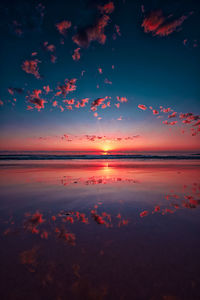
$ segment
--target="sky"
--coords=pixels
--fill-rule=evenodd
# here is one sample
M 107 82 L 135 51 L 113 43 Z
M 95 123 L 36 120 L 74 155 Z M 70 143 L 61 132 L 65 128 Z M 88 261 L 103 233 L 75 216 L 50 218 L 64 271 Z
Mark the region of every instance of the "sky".
M 116 1 L 59 1 L 17 1 L 1 1 L 0 7 L 1 63 L 0 112 L 0 150 L 16 150 L 33 151 L 37 150 L 88 151 L 170 151 L 200 150 L 200 91 L 199 87 L 200 29 L 200 3 L 194 0 L 188 1 L 158 1 L 153 0 L 143 1 L 120 0 Z

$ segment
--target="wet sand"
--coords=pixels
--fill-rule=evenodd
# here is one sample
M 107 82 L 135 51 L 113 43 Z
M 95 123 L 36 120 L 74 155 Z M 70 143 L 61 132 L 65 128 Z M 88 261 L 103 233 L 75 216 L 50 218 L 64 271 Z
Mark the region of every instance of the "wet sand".
M 0 299 L 138 299 L 163 300 L 200 299 L 200 264 L 199 260 L 200 242 L 200 165 L 198 161 L 147 161 L 99 160 L 87 161 L 76 160 L 72 161 L 39 161 L 1 162 L 0 177 L 0 228 L 1 242 L 0 255 L 1 265 L 0 272 L 1 282 Z

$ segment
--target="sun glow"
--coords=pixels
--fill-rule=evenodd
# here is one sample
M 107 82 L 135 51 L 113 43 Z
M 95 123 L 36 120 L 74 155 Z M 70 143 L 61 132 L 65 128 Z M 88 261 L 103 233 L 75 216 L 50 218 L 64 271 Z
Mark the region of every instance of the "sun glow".
M 108 154 L 108 152 L 112 150 L 111 146 L 106 144 L 104 145 L 102 145 L 102 150 L 104 155 Z

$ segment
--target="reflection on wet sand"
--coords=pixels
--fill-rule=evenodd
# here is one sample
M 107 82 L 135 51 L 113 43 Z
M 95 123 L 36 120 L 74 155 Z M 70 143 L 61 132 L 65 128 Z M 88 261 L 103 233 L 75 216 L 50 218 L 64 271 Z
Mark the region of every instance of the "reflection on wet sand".
M 200 292 L 198 287 L 200 283 L 199 270 L 200 266 L 196 259 L 200 250 L 199 233 L 200 178 L 199 165 L 185 163 L 173 165 L 167 163 L 149 164 L 137 163 L 128 165 L 121 163 L 105 163 L 86 165 L 75 163 L 66 166 L 54 164 L 35 165 L 19 164 L 13 167 L 4 165 L 0 173 L 0 183 L 2 195 L 0 205 L 0 231 L 2 239 L 1 259 L 2 295 L 1 299 L 59 299 L 136 299 L 165 300 L 198 299 Z M 33 294 L 28 293 L 27 288 L 34 290 Z M 16 284 L 13 278 L 17 277 Z

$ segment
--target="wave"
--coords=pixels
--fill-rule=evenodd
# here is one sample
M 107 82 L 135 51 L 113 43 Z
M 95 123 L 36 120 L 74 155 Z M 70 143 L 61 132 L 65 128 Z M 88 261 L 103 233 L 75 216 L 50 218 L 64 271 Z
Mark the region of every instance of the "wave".
M 0 154 L 0 160 L 96 160 L 101 159 L 105 160 L 120 159 L 142 160 L 200 160 L 200 155 L 198 154 L 179 154 L 175 155 L 171 154 L 170 155 L 162 154 L 157 155 L 151 154 L 110 154 L 100 155 L 90 154 L 92 155 L 86 154 L 77 154 L 73 155 L 73 154 L 68 155 L 60 154 L 62 155 L 56 154 L 58 155 L 52 154 Z

